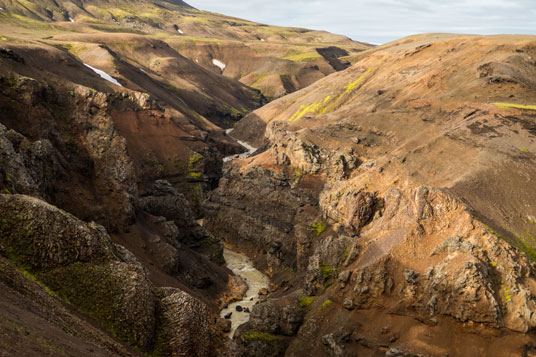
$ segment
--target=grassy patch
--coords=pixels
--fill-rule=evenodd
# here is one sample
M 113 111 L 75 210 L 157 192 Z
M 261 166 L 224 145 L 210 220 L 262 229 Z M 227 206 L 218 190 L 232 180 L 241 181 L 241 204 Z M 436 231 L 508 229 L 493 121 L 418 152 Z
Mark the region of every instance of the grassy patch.
M 269 333 L 259 331 L 251 330 L 246 332 L 241 336 L 245 340 L 256 340 L 263 341 L 268 343 L 272 343 L 281 341 L 285 339 L 283 336 L 274 335 Z
M 505 288 L 504 295 L 505 301 L 508 302 L 511 300 L 512 296 L 510 293 L 510 289 L 509 288 Z
M 188 168 L 189 176 L 192 178 L 198 179 L 202 177 L 202 173 L 194 166 L 205 157 L 198 153 L 195 153 L 190 156 L 188 164 Z
M 334 272 L 334 268 L 331 267 L 331 266 L 321 263 L 320 262 L 319 267 L 322 273 L 322 277 L 325 279 L 328 279 L 332 277 Z
M 307 296 L 305 295 L 301 295 L 299 298 L 299 305 L 302 307 L 306 308 L 312 305 L 314 301 L 314 297 Z
M 311 62 L 321 58 L 321 54 L 320 56 L 316 51 L 309 51 L 307 52 L 301 52 L 288 54 L 287 56 L 283 57 L 283 59 L 289 60 L 295 62 Z M 293 52 L 295 51 L 291 51 L 289 52 Z
M 495 106 L 501 109 L 519 109 L 532 110 L 536 110 L 536 105 L 524 105 L 509 103 L 493 103 Z
M 311 231 L 316 233 L 317 237 L 318 236 L 323 232 L 324 232 L 327 227 L 326 223 L 320 221 L 311 225 Z
M 371 66 L 368 70 L 357 79 L 345 87 L 343 92 L 336 97 L 329 96 L 325 97 L 323 101 L 301 106 L 298 111 L 293 114 L 288 120 L 289 122 L 293 122 L 298 120 L 308 113 L 319 115 L 327 112 L 329 107 L 331 112 L 335 107 L 336 103 L 340 103 L 340 100 L 346 95 L 350 94 L 356 90 L 361 86 L 362 82 L 367 75 L 375 68 Z
M 322 102 L 313 103 L 308 105 L 302 105 L 298 111 L 294 113 L 292 117 L 287 121 L 292 122 L 293 122 L 298 120 L 308 113 L 317 114 L 323 114 L 327 109 L 327 107 L 331 98 L 331 96 L 327 96 Z
M 354 91 L 359 88 L 359 85 L 366 76 L 368 74 L 374 69 L 374 67 L 370 67 L 366 72 L 353 82 L 346 86 L 345 91 L 346 89 L 345 93 L 348 94 L 352 93 Z
M 328 299 L 324 301 L 321 306 L 318 310 L 318 312 L 322 312 L 323 311 L 328 307 L 333 304 L 333 303 L 334 302 L 329 299 Z
M 298 170 L 295 170 L 294 173 L 294 178 L 295 176 L 294 182 L 295 184 L 299 184 L 304 174 Z

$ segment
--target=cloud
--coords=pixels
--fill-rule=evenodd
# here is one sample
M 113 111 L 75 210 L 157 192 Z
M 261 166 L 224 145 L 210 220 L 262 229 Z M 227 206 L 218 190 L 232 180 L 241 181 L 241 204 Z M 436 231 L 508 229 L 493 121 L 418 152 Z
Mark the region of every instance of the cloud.
M 536 34 L 536 27 L 533 20 L 536 13 L 536 2 L 532 0 L 444 0 L 440 2 L 436 0 L 334 0 L 328 1 L 306 0 L 250 0 L 246 2 L 235 0 L 187 0 L 188 3 L 196 8 L 269 24 L 324 30 L 346 35 L 356 40 L 379 44 L 394 40 L 407 35 L 432 32 L 444 32 L 486 34 L 511 33 L 526 34 Z

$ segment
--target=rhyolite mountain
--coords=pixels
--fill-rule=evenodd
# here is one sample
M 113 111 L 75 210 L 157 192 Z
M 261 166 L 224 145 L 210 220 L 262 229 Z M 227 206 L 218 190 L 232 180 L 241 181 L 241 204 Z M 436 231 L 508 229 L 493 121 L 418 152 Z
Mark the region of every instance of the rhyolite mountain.
M 108 356 L 112 355 L 199 356 L 531 356 L 536 354 L 536 205 L 532 179 L 536 179 L 536 36 L 418 35 L 376 47 L 325 32 L 270 26 L 198 10 L 180 1 L 0 1 L 0 355 Z M 244 295 L 244 283 L 224 266 L 223 245 L 248 255 L 272 280 L 267 297 L 252 309 L 250 321 L 240 327 L 232 340 L 224 336 L 229 323 L 219 317 L 220 308 Z M 250 157 L 223 162 L 224 157 L 245 151 L 237 139 L 260 148 Z

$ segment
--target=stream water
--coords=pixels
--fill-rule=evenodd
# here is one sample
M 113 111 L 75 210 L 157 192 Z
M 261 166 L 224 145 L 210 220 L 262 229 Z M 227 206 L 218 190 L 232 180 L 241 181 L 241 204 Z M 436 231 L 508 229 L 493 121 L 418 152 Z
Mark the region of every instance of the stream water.
M 246 158 L 252 155 L 257 149 L 246 142 L 240 141 L 242 140 L 237 140 L 238 143 L 247 150 L 247 151 L 241 154 L 238 154 L 225 157 L 223 160 L 225 162 L 231 161 L 235 159 L 239 159 Z M 226 130 L 226 133 L 229 134 L 234 130 L 232 128 Z
M 249 313 L 244 311 L 237 311 L 235 307 L 239 306 L 250 311 L 252 310 L 254 304 L 259 301 L 258 291 L 264 288 L 268 288 L 269 284 L 269 279 L 266 275 L 254 268 L 252 261 L 244 255 L 224 248 L 224 256 L 227 267 L 235 274 L 241 277 L 245 281 L 248 286 L 248 290 L 242 300 L 229 304 L 226 308 L 221 311 L 220 316 L 224 318 L 230 313 L 232 313 L 230 318 L 231 324 L 231 329 L 228 334 L 231 339 L 238 327 L 249 320 Z

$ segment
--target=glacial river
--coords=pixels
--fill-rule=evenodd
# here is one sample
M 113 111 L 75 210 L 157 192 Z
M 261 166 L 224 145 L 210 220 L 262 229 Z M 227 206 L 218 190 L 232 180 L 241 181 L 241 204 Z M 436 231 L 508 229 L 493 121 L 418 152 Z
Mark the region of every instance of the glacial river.
M 228 249 L 224 249 L 224 257 L 228 268 L 235 274 L 241 277 L 245 281 L 248 286 L 248 290 L 242 300 L 229 304 L 228 307 L 222 310 L 220 316 L 223 318 L 230 313 L 232 313 L 230 318 L 231 324 L 231 330 L 228 334 L 231 339 L 238 327 L 248 321 L 250 313 L 243 311 L 237 311 L 235 307 L 240 306 L 244 309 L 252 310 L 254 304 L 259 301 L 258 291 L 269 286 L 270 280 L 266 275 L 254 268 L 253 264 L 249 258 L 242 254 L 232 251 Z

